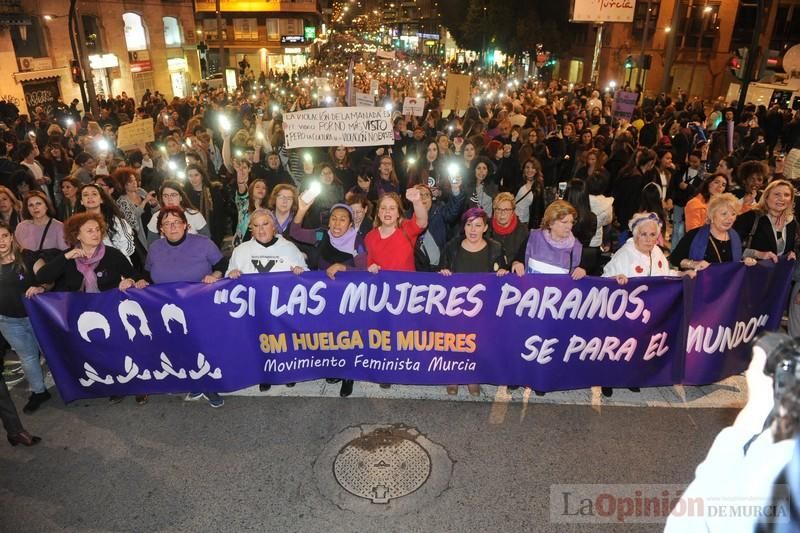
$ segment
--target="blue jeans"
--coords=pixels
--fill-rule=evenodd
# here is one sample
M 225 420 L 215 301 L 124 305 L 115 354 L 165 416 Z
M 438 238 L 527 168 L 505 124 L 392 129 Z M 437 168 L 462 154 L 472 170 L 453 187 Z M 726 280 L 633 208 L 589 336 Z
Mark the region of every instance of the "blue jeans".
M 674 250 L 681 238 L 684 236 L 685 232 L 684 207 L 680 206 L 673 206 L 672 221 L 673 224 L 671 238 L 671 249 Z
M 15 352 L 19 355 L 23 370 L 31 391 L 37 393 L 45 392 L 44 378 L 40 362 L 40 348 L 28 317 L 9 317 L 0 315 L 0 331 Z

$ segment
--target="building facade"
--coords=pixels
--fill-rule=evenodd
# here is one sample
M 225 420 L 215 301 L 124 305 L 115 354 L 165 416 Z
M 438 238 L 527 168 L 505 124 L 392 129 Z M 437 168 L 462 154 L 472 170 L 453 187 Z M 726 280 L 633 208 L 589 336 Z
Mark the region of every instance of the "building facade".
M 82 23 L 84 51 L 88 57 L 86 73 L 98 95 L 115 96 L 124 93 L 139 100 L 147 89 L 159 91 L 168 97 L 189 95 L 192 83 L 201 78 L 192 0 L 78 0 L 76 13 Z M 36 106 L 53 105 L 59 96 L 67 103 L 74 98 L 81 99 L 80 86 L 72 80 L 71 64 L 81 52 L 74 53 L 70 37 L 68 0 L 0 0 L 0 71 L 11 74 L 0 78 L 0 95 L 17 104 L 22 113 L 31 113 Z M 75 44 L 82 44 L 76 35 Z
M 691 95 L 711 98 L 726 94 L 729 84 L 736 81 L 728 67 L 735 50 L 749 46 L 755 30 L 755 2 L 732 0 L 638 0 L 636 4 L 636 13 L 633 23 L 606 23 L 603 28 L 600 61 L 599 84 L 606 85 L 613 81 L 622 86 L 629 82 L 635 88 L 638 80 L 648 94 L 683 91 Z M 771 37 L 762 41 L 769 49 L 769 57 L 777 57 L 791 45 L 800 42 L 800 0 L 775 0 L 774 12 L 768 17 L 767 32 Z M 570 55 L 561 61 L 559 75 L 574 82 L 589 81 L 596 36 L 600 26 L 586 25 L 585 33 L 574 46 Z M 640 73 L 638 59 L 642 51 L 643 37 L 645 42 L 644 55 L 650 56 L 649 67 Z M 670 39 L 675 39 L 675 53 L 671 69 L 667 73 Z M 769 74 L 762 69 L 761 74 Z
M 318 0 L 220 0 L 220 11 L 221 27 L 219 32 L 215 0 L 195 0 L 196 23 L 200 45 L 202 66 L 205 73 L 223 72 L 227 68 L 237 68 L 245 60 L 257 76 L 262 72 L 291 73 L 306 65 L 309 58 L 315 56 L 318 39 L 322 32 L 322 14 Z M 220 62 L 220 44 L 224 48 L 223 57 Z

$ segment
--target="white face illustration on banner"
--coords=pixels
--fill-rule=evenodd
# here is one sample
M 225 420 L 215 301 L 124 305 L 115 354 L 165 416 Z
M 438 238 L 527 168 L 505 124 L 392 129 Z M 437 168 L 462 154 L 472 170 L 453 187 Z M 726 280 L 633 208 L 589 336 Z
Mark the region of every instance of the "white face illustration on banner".
M 220 368 L 212 368 L 204 353 L 198 353 L 196 361 L 196 369 L 175 368 L 167 354 L 163 352 L 160 355 L 160 368 L 152 370 L 141 369 L 130 355 L 126 355 L 124 361 L 124 374 L 113 376 L 109 374 L 102 376 L 88 361 L 83 364 L 85 375 L 78 380 L 83 387 L 89 387 L 95 383 L 110 385 L 117 383 L 124 384 L 136 379 L 143 381 L 155 380 L 159 381 L 170 378 L 198 380 L 206 376 L 216 379 L 222 379 L 222 372 Z M 138 333 L 152 341 L 153 333 L 150 328 L 148 319 L 141 305 L 133 300 L 127 299 L 120 302 L 117 310 L 122 326 L 131 342 Z M 104 340 L 109 339 L 113 331 L 108 320 L 102 314 L 92 311 L 85 311 L 78 317 L 77 326 L 80 335 L 87 343 L 92 343 L 91 333 L 98 330 L 102 331 Z M 184 336 L 188 334 L 187 320 L 183 309 L 177 305 L 169 303 L 162 306 L 160 312 L 164 328 L 168 334 L 178 333 L 181 328 Z

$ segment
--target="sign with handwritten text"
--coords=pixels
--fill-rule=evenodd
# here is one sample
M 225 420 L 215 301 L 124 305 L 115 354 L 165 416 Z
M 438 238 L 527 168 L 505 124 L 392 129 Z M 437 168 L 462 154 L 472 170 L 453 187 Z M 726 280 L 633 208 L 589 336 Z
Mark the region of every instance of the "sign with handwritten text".
M 24 302 L 64 401 L 112 395 L 187 392 L 197 390 L 227 392 L 262 383 L 276 384 L 324 378 L 346 378 L 373 382 L 429 385 L 475 383 L 526 385 L 544 391 L 583 388 L 595 385 L 619 387 L 659 386 L 686 382 L 709 383 L 742 370 L 748 359 L 748 343 L 760 330 L 778 327 L 794 263 L 712 266 L 692 280 L 675 278 L 635 278 L 622 285 L 608 278 L 585 278 L 577 282 L 563 275 L 454 275 L 448 278 L 434 273 L 344 272 L 331 281 L 323 272 L 292 274 L 254 274 L 209 285 L 180 283 L 96 294 L 47 293 Z M 759 298 L 743 304 L 716 305 L 742 293 Z M 715 294 L 710 305 L 687 303 L 693 294 Z M 694 327 L 687 355 L 687 330 Z
M 288 149 L 294 148 L 340 146 L 353 147 L 394 145 L 394 139 L 391 112 L 382 107 L 332 107 L 310 109 L 284 114 L 285 143 Z
M 123 125 L 118 128 L 117 139 L 117 147 L 123 150 L 139 147 L 143 149 L 147 143 L 154 141 L 154 127 L 152 118 L 145 118 L 129 124 Z

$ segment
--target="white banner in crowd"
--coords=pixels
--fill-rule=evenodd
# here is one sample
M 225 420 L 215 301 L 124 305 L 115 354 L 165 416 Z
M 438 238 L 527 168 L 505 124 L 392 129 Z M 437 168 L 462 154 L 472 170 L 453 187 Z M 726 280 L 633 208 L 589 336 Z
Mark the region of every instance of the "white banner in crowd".
M 404 115 L 422 116 L 424 111 L 425 103 L 425 99 L 410 97 L 405 97 L 402 111 Z
M 375 101 L 373 96 L 369 94 L 357 92 L 355 96 L 355 105 L 358 107 L 371 107 L 375 105 Z
M 572 18 L 572 22 L 632 22 L 634 17 L 635 7 L 635 0 L 574 0 L 574 6 Z
M 394 139 L 391 112 L 381 107 L 332 107 L 328 108 L 317 108 L 284 114 L 285 146 L 290 149 L 295 148 L 340 146 L 353 147 L 394 145 Z
M 395 51 L 386 51 L 384 50 L 381 49 L 377 50 L 376 54 L 379 59 L 390 60 L 396 59 L 395 58 Z

